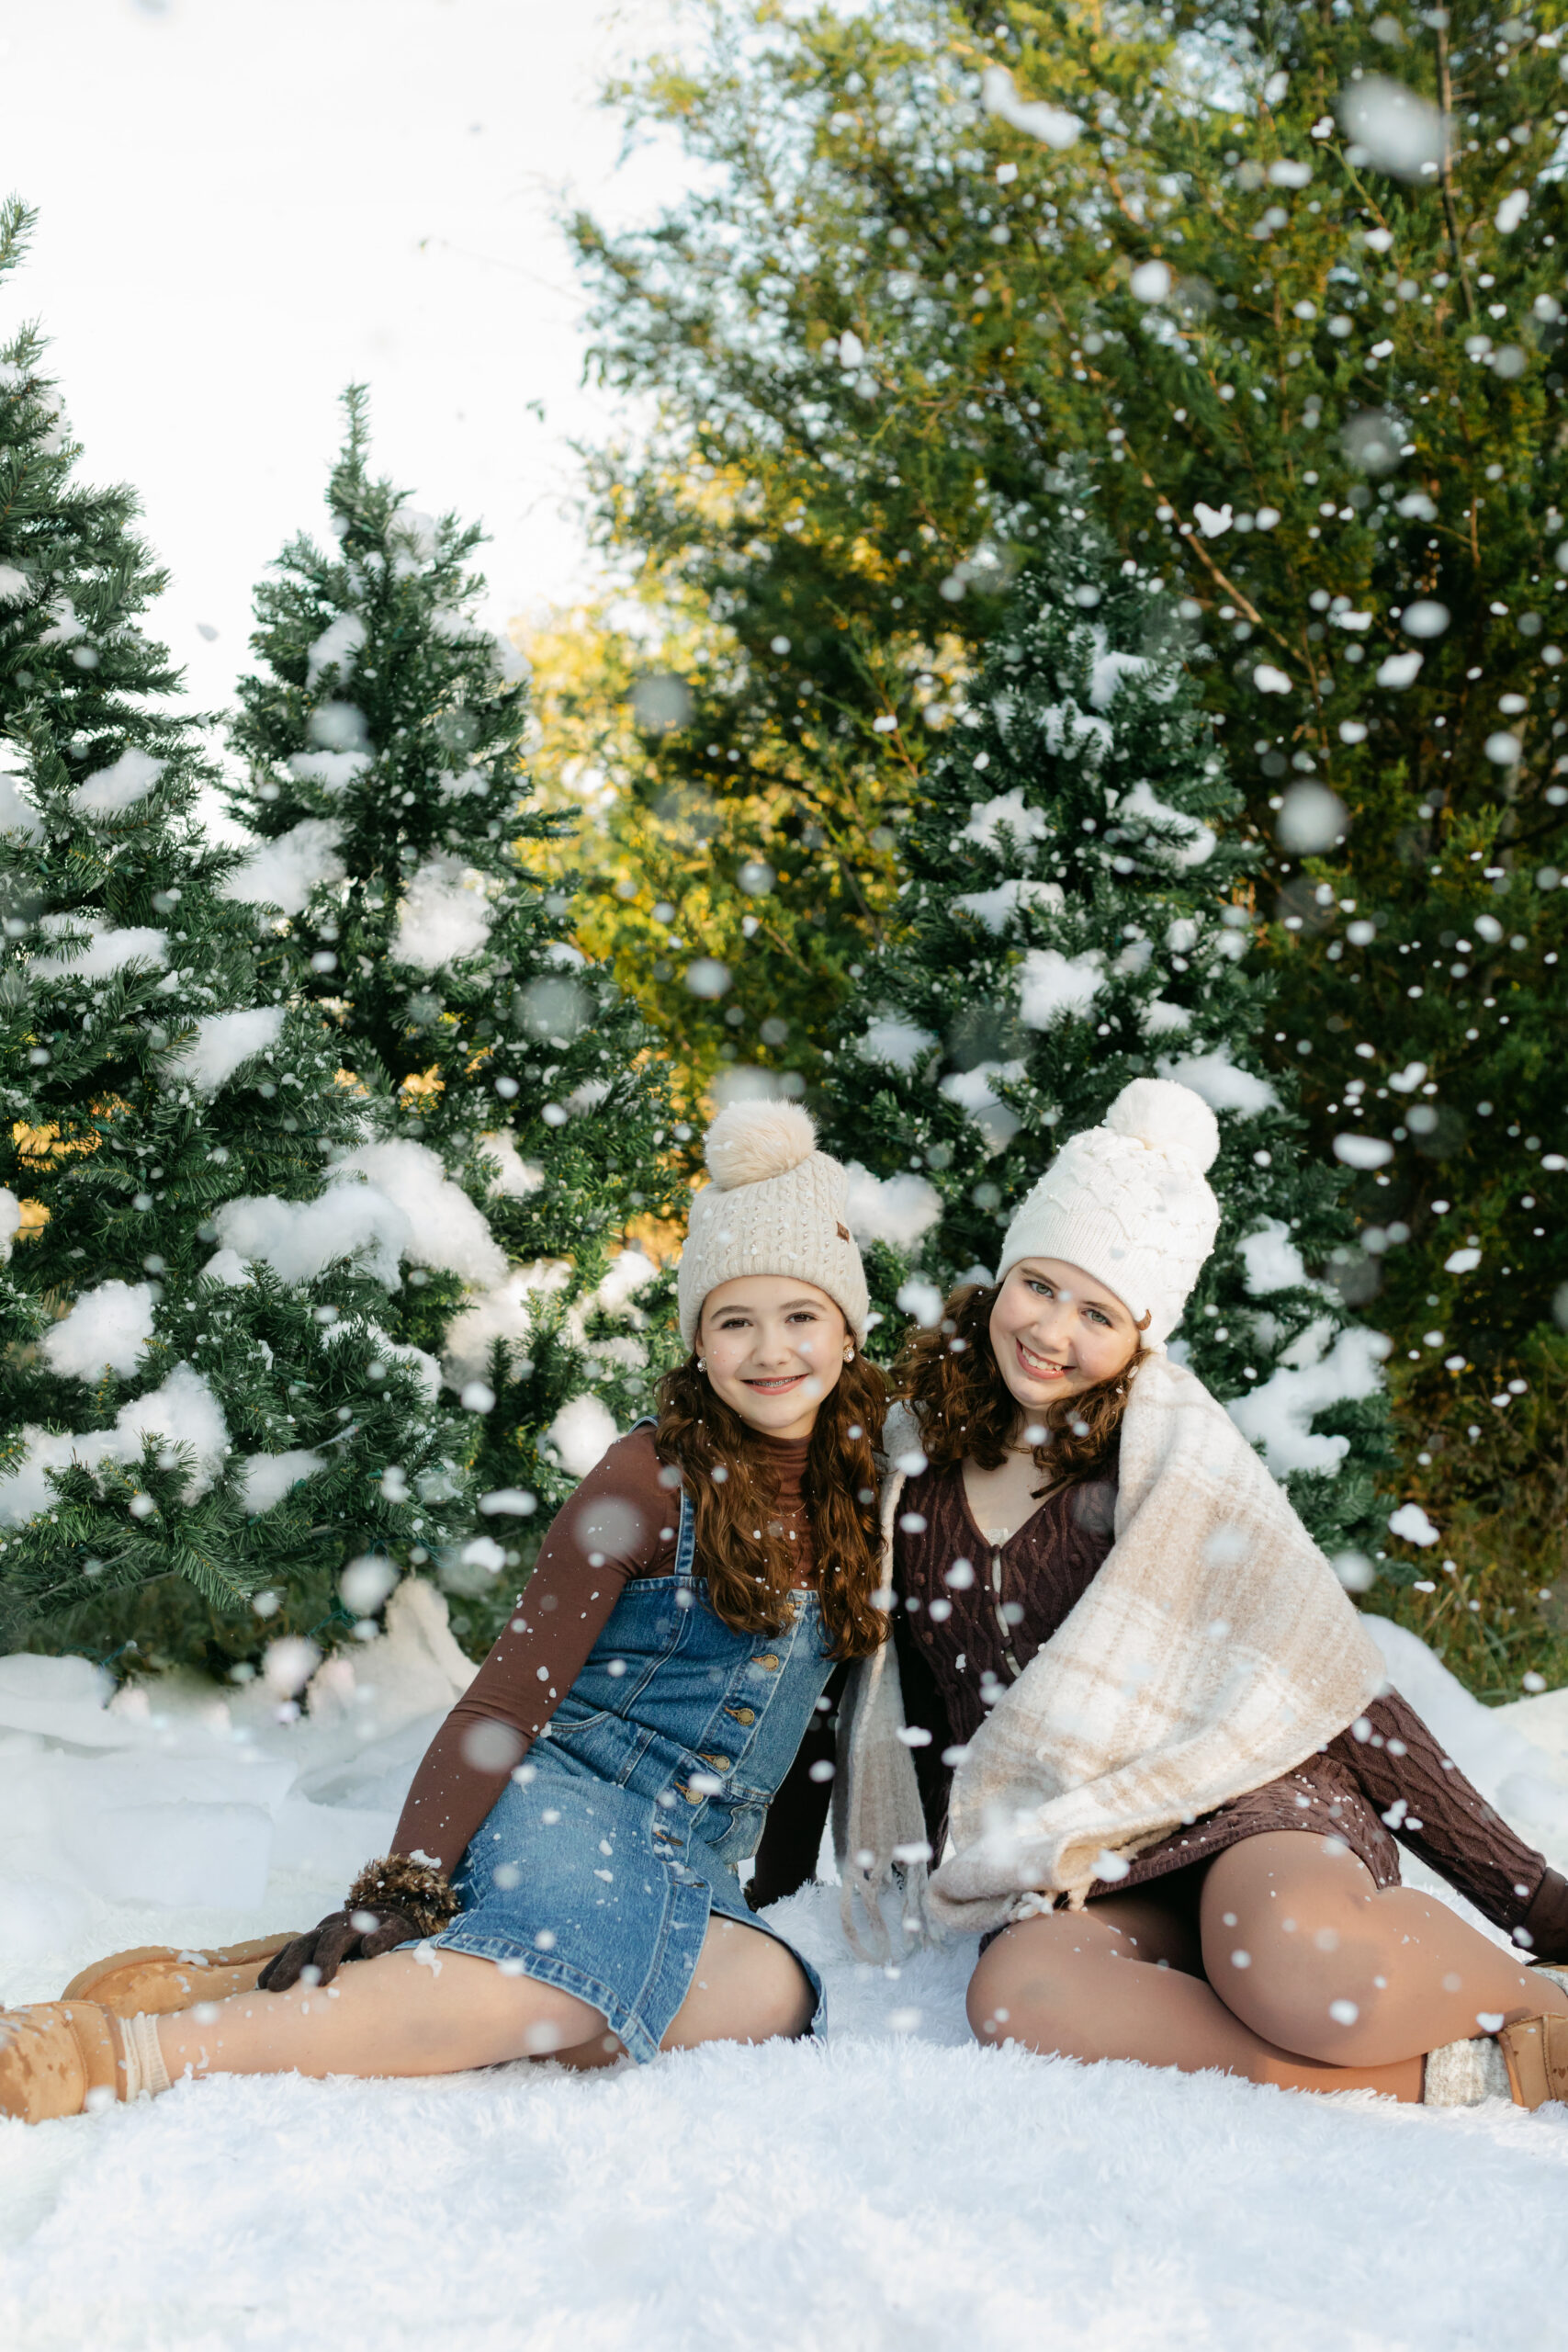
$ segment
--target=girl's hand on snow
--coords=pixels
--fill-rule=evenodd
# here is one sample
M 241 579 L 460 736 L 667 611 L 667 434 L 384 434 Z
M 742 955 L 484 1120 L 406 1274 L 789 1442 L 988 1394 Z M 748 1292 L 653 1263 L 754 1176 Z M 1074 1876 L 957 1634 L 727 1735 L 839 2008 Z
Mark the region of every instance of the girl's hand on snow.
M 290 1988 L 310 1970 L 308 1981 L 311 1986 L 330 1983 L 344 1962 L 374 1958 L 421 1937 L 421 1926 L 395 1908 L 358 1909 L 334 1911 L 310 1930 L 294 1939 L 271 1959 L 257 1979 L 258 1988 L 271 1993 Z

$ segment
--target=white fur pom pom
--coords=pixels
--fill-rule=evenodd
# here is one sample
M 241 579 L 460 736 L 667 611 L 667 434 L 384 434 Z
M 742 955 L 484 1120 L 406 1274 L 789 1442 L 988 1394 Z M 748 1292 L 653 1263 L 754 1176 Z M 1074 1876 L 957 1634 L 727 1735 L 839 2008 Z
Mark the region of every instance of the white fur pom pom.
M 1213 1110 L 1190 1088 L 1171 1080 L 1141 1078 L 1128 1082 L 1107 1112 L 1104 1124 L 1110 1130 L 1143 1143 L 1147 1148 L 1181 1158 L 1201 1173 L 1210 1168 L 1217 1154 L 1221 1138 Z
M 810 1115 L 797 1104 L 782 1100 L 741 1100 L 721 1110 L 708 1129 L 705 1148 L 705 1162 L 716 1187 L 728 1190 L 781 1176 L 808 1158 L 816 1148 L 816 1130 Z

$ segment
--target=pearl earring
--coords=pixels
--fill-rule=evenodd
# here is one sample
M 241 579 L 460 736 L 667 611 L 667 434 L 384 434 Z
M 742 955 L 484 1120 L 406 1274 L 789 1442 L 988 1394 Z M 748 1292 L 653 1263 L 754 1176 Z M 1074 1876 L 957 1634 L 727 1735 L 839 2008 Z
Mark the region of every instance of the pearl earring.
M 844 1360 L 846 1366 L 854 1361 L 855 1351 L 852 1346 L 845 1348 Z
M 699 1356 L 697 1359 L 697 1368 L 699 1372 L 705 1373 L 706 1368 L 705 1363 L 705 1359 Z

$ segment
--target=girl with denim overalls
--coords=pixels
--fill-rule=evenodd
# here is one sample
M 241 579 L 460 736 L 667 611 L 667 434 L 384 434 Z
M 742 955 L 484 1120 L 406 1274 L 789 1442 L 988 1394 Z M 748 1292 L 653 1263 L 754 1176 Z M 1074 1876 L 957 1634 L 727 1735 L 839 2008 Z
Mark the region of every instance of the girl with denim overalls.
M 817 1709 L 834 1660 L 866 1655 L 883 1641 L 874 1455 L 884 1411 L 880 1377 L 859 1358 L 868 1314 L 865 1274 L 844 1220 L 848 1182 L 797 1105 L 733 1104 L 713 1123 L 705 1150 L 713 1182 L 695 1196 L 677 1288 L 689 1360 L 661 1383 L 660 1415 L 616 1442 L 555 1520 L 516 1613 L 419 1768 L 389 1857 L 365 1867 L 339 1911 L 308 1933 L 209 1955 L 141 1951 L 86 1970 L 61 2001 L 0 2016 L 0 2112 L 39 2120 L 160 2089 L 184 2073 L 428 2075 L 548 2054 L 582 2067 L 716 2040 L 751 2041 L 818 2029 L 822 1988 L 809 1963 L 750 1913 L 738 1874 Z

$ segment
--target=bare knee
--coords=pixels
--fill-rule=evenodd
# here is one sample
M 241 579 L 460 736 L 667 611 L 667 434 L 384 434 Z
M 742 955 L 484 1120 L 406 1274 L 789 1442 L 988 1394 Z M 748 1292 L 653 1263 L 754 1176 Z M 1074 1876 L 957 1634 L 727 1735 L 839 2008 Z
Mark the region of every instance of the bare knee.
M 816 2010 L 816 1996 L 801 1968 L 786 1955 L 787 1967 L 760 2000 L 754 2030 L 744 2038 L 750 2040 L 797 2039 L 809 2030 Z
M 775 2038 L 796 2039 L 809 2030 L 817 1999 L 804 1971 L 792 1951 L 764 1931 L 720 1918 L 710 1928 L 688 1996 L 662 2041 L 665 2049 L 689 2047 L 713 2041 L 756 2042 Z
M 1039 1984 L 1025 1988 L 985 1975 L 978 1968 L 966 1993 L 966 2014 L 973 2035 L 982 2043 L 999 2043 L 1024 2038 L 1035 2044 L 1042 2030 L 1049 2037 L 1049 2000 Z
M 1107 1940 L 1087 1929 L 1081 1914 L 1041 1916 L 1005 1931 L 979 1958 L 966 1994 L 966 2013 L 976 2040 L 995 2045 L 1015 2041 L 1043 2053 L 1072 2052 L 1076 1987 L 1089 1947 Z M 1109 1962 L 1109 1950 L 1096 1955 Z
M 817 2000 L 808 1979 L 795 1955 L 783 1945 L 769 1939 L 769 1948 L 761 1965 L 750 1973 L 744 2016 L 728 2038 L 750 2041 L 798 2038 L 810 2029 Z

